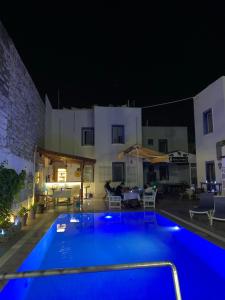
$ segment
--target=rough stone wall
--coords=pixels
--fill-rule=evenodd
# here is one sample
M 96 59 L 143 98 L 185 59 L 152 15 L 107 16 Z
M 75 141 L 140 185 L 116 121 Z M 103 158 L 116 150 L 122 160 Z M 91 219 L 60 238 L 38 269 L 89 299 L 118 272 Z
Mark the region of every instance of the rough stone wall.
M 35 145 L 43 146 L 44 142 L 44 121 L 45 111 L 44 104 L 31 78 L 18 53 L 12 41 L 1 23 L 0 24 L 0 150 L 6 149 L 15 155 L 27 160 L 32 161 L 33 159 L 33 154 Z

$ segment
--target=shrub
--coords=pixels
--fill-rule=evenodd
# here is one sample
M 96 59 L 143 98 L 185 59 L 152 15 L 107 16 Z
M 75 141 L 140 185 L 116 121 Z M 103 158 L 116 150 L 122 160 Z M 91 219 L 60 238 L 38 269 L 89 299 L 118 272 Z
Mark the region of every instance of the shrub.
M 5 167 L 5 163 L 4 162 L 0 164 L 0 227 L 6 227 L 8 226 L 10 222 L 9 222 L 11 207 L 15 196 L 20 192 L 23 187 L 24 189 L 24 183 L 26 175 L 26 173 L 23 169 L 18 175 L 17 173 L 14 169 L 10 169 Z

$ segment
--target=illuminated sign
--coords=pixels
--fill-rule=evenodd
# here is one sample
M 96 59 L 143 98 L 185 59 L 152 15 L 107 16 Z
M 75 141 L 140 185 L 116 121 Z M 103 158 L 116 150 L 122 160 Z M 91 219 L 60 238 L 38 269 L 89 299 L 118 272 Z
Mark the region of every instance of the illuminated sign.
M 172 157 L 170 156 L 169 158 L 170 162 L 177 163 L 188 163 L 188 157 L 187 156 L 185 157 L 180 157 L 182 156 L 178 157 L 180 156 L 176 157 Z

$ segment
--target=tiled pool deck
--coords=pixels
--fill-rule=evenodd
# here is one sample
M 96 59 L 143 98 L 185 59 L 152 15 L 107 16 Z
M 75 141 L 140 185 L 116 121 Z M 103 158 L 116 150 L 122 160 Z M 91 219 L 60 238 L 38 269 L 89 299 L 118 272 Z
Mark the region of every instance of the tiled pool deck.
M 44 234 L 57 216 L 61 213 L 78 211 L 78 209 L 71 205 L 72 206 L 59 206 L 55 208 L 50 208 L 42 214 L 38 214 L 35 220 L 28 221 L 28 225 L 21 230 L 15 237 L 8 241 L 0 244 L 0 273 L 9 272 L 15 272 L 29 253 Z M 190 207 L 197 204 L 195 202 L 188 200 L 180 200 L 170 196 L 163 199 L 160 199 L 156 205 L 157 211 L 170 218 L 176 222 L 193 231 L 205 238 L 224 248 L 225 250 L 225 222 L 215 222 L 212 228 L 210 226 L 206 216 L 197 216 L 192 220 L 190 219 L 188 211 Z M 94 212 L 108 210 L 105 201 L 101 199 L 91 199 L 89 200 L 84 200 L 83 211 L 86 212 Z M 4 283 L 5 282 L 0 282 L 0 290 Z

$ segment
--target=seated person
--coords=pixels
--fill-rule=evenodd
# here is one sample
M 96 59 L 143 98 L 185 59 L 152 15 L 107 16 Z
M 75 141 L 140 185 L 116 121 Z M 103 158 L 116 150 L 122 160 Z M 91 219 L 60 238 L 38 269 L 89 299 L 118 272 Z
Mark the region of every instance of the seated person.
M 147 183 L 144 187 L 144 195 L 152 195 L 154 191 L 153 187 L 152 187 L 148 184 Z
M 108 182 L 107 180 L 104 186 L 105 190 L 106 190 L 110 193 L 114 193 L 114 188 L 111 187 L 110 184 L 111 181 L 109 180 Z
M 121 196 L 121 198 L 123 198 L 123 194 L 122 194 L 124 190 L 124 183 L 122 182 L 116 187 L 115 191 L 115 195 L 117 196 Z

